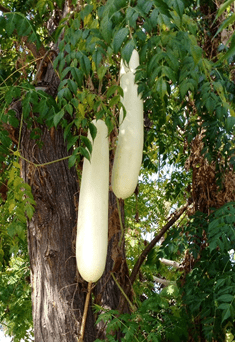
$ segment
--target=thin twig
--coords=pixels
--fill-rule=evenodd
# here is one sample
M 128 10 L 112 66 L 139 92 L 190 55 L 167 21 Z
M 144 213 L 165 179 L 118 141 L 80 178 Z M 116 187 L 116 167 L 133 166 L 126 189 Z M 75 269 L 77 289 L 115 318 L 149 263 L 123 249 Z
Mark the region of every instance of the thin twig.
M 15 70 L 5 79 L 4 79 L 2 83 L 0 83 L 0 87 L 1 86 L 5 83 L 6 85 L 6 81 L 16 73 L 19 72 L 19 71 L 24 69 L 34 63 L 42 59 L 43 57 L 41 56 L 39 57 L 38 57 L 34 59 L 30 62 L 27 63 L 21 67 Z
M 18 152 L 20 149 L 20 144 L 22 131 L 23 123 L 23 110 L 21 114 L 20 126 L 19 131 L 18 146 Z
M 82 320 L 82 322 L 80 332 L 80 336 L 78 340 L 78 342 L 83 342 L 84 335 L 85 331 L 86 320 L 87 316 L 89 303 L 91 291 L 92 286 L 92 282 L 89 282 L 88 285 L 88 292 L 87 292 L 85 304 L 84 309 Z
M 121 286 L 118 282 L 116 278 L 112 272 L 111 274 L 116 284 L 123 295 L 127 301 L 130 307 L 133 312 L 135 311 L 135 306 L 131 303 L 130 299 L 129 299 Z
M 120 208 L 119 199 L 116 197 L 117 206 L 119 218 L 121 230 L 121 234 L 119 242 L 119 247 L 121 246 L 123 237 L 124 237 L 124 230 L 122 222 L 121 212 Z
M 42 167 L 56 163 L 70 158 L 71 156 L 71 155 L 55 160 L 48 162 L 40 164 L 36 164 L 33 162 L 25 158 L 21 155 L 18 157 L 29 163 L 30 164 L 34 165 L 35 168 L 40 167 Z M 9 149 L 13 154 L 18 155 L 15 153 L 20 151 L 13 151 L 13 150 L 9 148 Z

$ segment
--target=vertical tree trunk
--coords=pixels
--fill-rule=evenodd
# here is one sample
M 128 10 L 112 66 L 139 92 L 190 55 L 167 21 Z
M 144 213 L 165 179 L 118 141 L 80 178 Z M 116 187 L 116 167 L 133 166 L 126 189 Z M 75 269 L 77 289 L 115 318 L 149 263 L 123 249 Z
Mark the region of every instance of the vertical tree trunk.
M 70 341 L 77 341 L 86 293 L 86 284 L 79 280 L 76 267 L 75 250 L 78 192 L 78 183 L 75 169 L 69 170 L 67 159 L 42 167 L 36 167 L 24 161 L 22 163 L 22 174 L 26 182 L 31 185 L 34 198 L 36 202 L 36 212 L 28 227 L 28 241 L 31 269 L 33 316 L 35 336 L 35 342 Z M 64 142 L 62 130 L 49 131 L 46 127 L 42 127 L 42 136 L 43 146 L 41 150 L 29 137 L 29 131 L 24 130 L 21 146 L 24 157 L 33 162 L 42 164 L 65 157 L 68 153 Z M 85 341 L 94 341 L 95 337 L 94 320 L 92 313 L 90 312 L 87 323 L 91 328 L 86 336 Z
M 30 259 L 32 292 L 33 315 L 35 342 L 74 342 L 78 340 L 87 289 L 87 283 L 79 276 L 76 265 L 75 248 L 79 187 L 77 174 L 75 168 L 68 169 L 68 160 L 58 160 L 68 156 L 67 148 L 62 129 L 48 129 L 45 125 L 41 125 L 41 139 L 43 146 L 39 147 L 36 142 L 30 139 L 30 130 L 25 123 L 22 130 L 22 136 L 20 144 L 22 156 L 26 159 L 22 160 L 22 176 L 25 182 L 31 186 L 33 195 L 36 202 L 35 213 L 32 220 L 28 224 L 28 246 Z M 128 270 L 126 264 L 124 249 L 124 242 L 119 243 L 120 235 L 120 225 L 115 196 L 110 191 L 109 220 L 109 241 L 107 261 L 104 274 L 93 290 L 96 303 L 116 310 L 122 296 L 111 274 L 113 272 L 121 287 L 125 289 L 128 278 Z M 105 337 L 105 325 L 95 326 L 95 318 L 92 308 L 93 303 L 90 302 L 87 319 L 84 342 L 92 342 L 98 337 Z M 49 91 L 55 97 L 57 87 L 52 76 Z M 22 111 L 20 101 L 13 106 L 19 119 Z M 47 165 L 37 167 L 33 164 L 43 164 L 56 161 Z

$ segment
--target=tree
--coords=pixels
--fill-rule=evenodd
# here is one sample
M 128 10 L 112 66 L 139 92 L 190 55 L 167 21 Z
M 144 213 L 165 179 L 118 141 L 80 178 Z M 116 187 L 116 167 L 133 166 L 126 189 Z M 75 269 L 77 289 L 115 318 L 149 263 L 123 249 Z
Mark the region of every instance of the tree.
M 35 341 L 78 341 L 88 284 L 80 277 L 76 267 L 75 248 L 78 202 L 83 158 L 89 159 L 93 149 L 87 139 L 88 128 L 95 140 L 96 130 L 91 122 L 93 118 L 104 120 L 109 130 L 110 148 L 110 173 L 115 151 L 122 91 L 119 85 L 119 73 L 121 57 L 127 64 L 134 48 L 139 51 L 140 65 L 134 78 L 144 102 L 145 142 L 141 178 L 134 195 L 125 201 L 116 199 L 111 189 L 109 196 L 109 240 L 107 261 L 104 275 L 92 289 L 92 298 L 88 310 L 84 341 L 104 340 L 195 341 L 223 341 L 234 335 L 235 303 L 233 250 L 235 245 L 234 218 L 235 211 L 234 96 L 234 37 L 232 27 L 234 20 L 233 1 L 221 2 L 154 0 L 63 1 L 31 0 L 1 1 L 0 31 L 1 39 L 0 89 L 1 95 L 0 156 L 2 165 L 1 178 L 1 241 L 0 245 L 1 281 L 0 289 L 1 319 L 16 342 L 23 338 L 31 340 L 30 289 L 32 297 L 32 316 Z M 143 233 L 154 234 L 150 243 Z M 158 174 L 158 179 L 153 181 L 152 174 Z

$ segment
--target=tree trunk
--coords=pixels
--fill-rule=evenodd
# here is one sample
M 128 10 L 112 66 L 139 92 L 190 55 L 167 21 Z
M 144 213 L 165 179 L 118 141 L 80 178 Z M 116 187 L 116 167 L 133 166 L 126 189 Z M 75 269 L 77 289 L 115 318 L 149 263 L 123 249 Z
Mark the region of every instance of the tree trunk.
M 61 128 L 49 130 L 45 125 L 41 125 L 41 140 L 43 144 L 41 148 L 30 137 L 30 130 L 25 123 L 22 129 L 22 136 L 20 144 L 22 156 L 26 159 L 22 160 L 22 176 L 25 182 L 31 186 L 33 195 L 36 202 L 35 213 L 32 220 L 28 224 L 28 244 L 31 272 L 33 315 L 35 342 L 74 342 L 78 340 L 87 289 L 87 283 L 79 276 L 76 265 L 75 247 L 77 220 L 77 211 L 79 190 L 77 174 L 75 168 L 68 169 L 68 160 L 57 160 L 68 156 L 67 147 L 63 137 L 63 132 Z M 119 243 L 120 235 L 120 225 L 115 196 L 110 191 L 109 220 L 109 241 L 107 261 L 104 274 L 93 290 L 96 303 L 112 309 L 117 309 L 121 296 L 120 292 L 111 274 L 112 271 L 121 287 L 125 288 L 128 281 L 128 272 L 124 250 L 124 242 Z M 105 337 L 105 324 L 95 327 L 95 318 L 92 308 L 92 303 L 90 302 L 87 319 L 84 342 L 92 342 L 98 337 Z M 55 97 L 57 91 L 58 81 L 52 68 L 47 74 L 48 93 Z M 11 106 L 16 112 L 19 119 L 22 111 L 20 101 Z M 37 167 L 33 164 L 43 164 L 56 161 L 47 165 Z

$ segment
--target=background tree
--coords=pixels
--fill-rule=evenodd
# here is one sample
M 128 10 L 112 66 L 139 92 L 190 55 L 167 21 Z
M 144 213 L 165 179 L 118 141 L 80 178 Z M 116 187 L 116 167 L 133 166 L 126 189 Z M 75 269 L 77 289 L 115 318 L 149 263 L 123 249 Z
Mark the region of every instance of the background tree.
M 234 37 L 233 33 L 234 3 L 229 0 L 224 3 L 180 0 L 96 1 L 1 1 L 0 10 L 1 60 L 0 65 L 1 123 L 0 127 L 1 195 L 0 284 L 1 320 L 15 341 L 32 339 L 32 325 L 35 341 L 78 341 L 87 287 L 76 269 L 75 252 L 76 227 L 79 189 L 83 158 L 89 158 L 92 151 L 86 136 L 89 128 L 94 139 L 96 132 L 91 122 L 93 118 L 104 120 L 109 130 L 110 144 L 110 173 L 112 168 L 122 91 L 119 86 L 119 70 L 121 57 L 128 63 L 134 47 L 139 51 L 140 63 L 135 79 L 144 102 L 145 140 L 142 173 L 135 194 L 117 207 L 117 201 L 110 188 L 109 211 L 109 241 L 107 262 L 104 274 L 92 290 L 92 300 L 89 307 L 84 341 L 104 340 L 153 341 L 229 341 L 234 334 L 235 303 L 234 250 L 235 243 L 234 108 Z M 122 225 L 125 230 L 125 243 L 122 238 Z M 31 310 L 30 291 L 32 296 L 32 317 Z

